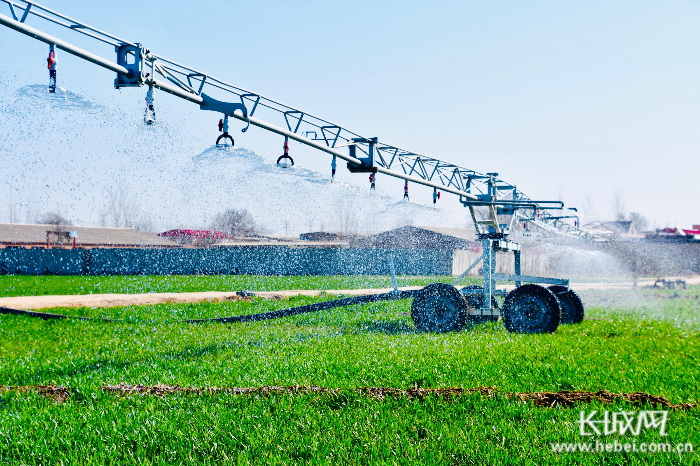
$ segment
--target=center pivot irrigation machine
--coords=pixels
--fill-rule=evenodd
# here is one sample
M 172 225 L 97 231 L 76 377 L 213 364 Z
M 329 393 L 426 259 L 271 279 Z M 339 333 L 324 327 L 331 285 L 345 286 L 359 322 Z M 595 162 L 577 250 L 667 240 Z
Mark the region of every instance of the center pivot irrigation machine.
M 498 178 L 498 173 L 482 174 L 469 169 L 409 151 L 380 141 L 375 137 L 365 137 L 314 115 L 226 82 L 158 55 L 138 43 L 129 42 L 32 2 L 0 0 L 8 5 L 11 17 L 0 14 L 0 24 L 49 44 L 48 66 L 50 78 L 49 92 L 56 92 L 57 48 L 117 73 L 114 88 L 148 86 L 144 122 L 155 124 L 154 87 L 199 105 L 201 109 L 224 114 L 219 123 L 220 135 L 216 142 L 234 140 L 229 133 L 229 116 L 245 122 L 244 132 L 252 125 L 284 136 L 284 153 L 278 160 L 279 165 L 293 165 L 288 143 L 291 139 L 331 155 L 331 182 L 335 176 L 338 158 L 346 161 L 349 172 L 369 174 L 372 189 L 379 174 L 404 179 L 404 198 L 408 199 L 408 182 L 433 187 L 433 203 L 439 199 L 439 190 L 459 196 L 459 202 L 469 209 L 484 254 L 451 284 L 436 283 L 419 290 L 399 292 L 391 261 L 393 292 L 337 300 L 270 313 L 220 319 L 228 321 L 262 320 L 347 305 L 389 300 L 413 298 L 411 315 L 416 327 L 423 331 L 440 332 L 459 330 L 468 322 L 496 321 L 500 315 L 510 332 L 535 333 L 554 332 L 560 323 L 582 322 L 584 310 L 581 300 L 569 287 L 569 280 L 521 275 L 521 246 L 508 239 L 514 222 L 523 222 L 548 231 L 566 235 L 579 236 L 577 209 L 567 208 L 560 201 L 535 201 L 510 184 Z M 27 25 L 26 20 L 31 17 L 40 18 L 115 47 L 116 63 Z M 483 286 L 457 288 L 462 278 L 483 260 Z M 513 252 L 515 274 L 496 273 L 496 251 Z M 283 121 L 284 126 L 276 126 L 256 117 L 262 111 Z M 515 281 L 516 287 L 512 292 L 496 288 L 496 281 Z M 204 90 L 234 97 L 234 102 L 218 100 L 207 95 Z M 495 297 L 505 297 L 501 310 Z

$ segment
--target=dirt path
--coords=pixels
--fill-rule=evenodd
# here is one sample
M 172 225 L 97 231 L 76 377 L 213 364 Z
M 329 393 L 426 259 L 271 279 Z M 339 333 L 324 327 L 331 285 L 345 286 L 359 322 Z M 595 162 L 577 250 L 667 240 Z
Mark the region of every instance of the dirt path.
M 63 307 L 106 307 L 168 303 L 190 303 L 206 301 L 218 302 L 223 301 L 233 301 L 243 299 L 237 292 L 212 292 L 158 293 L 134 294 L 103 294 L 81 295 L 56 295 L 9 297 L 0 298 L 0 307 L 5 307 L 24 310 Z M 320 290 L 287 290 L 264 292 L 253 292 L 254 296 L 270 299 L 279 299 L 300 296 L 316 297 L 324 294 L 334 296 L 343 295 L 348 297 L 366 295 L 375 293 L 390 292 L 392 288 L 382 289 Z M 401 290 L 418 289 L 422 287 L 402 287 Z
M 0 298 L 0 307 L 5 307 L 24 310 L 45 309 L 60 307 L 106 307 L 168 303 L 190 303 L 206 301 L 231 301 L 243 299 L 237 292 L 223 292 L 212 291 L 208 292 L 126 294 L 57 295 L 9 297 Z M 262 292 L 254 292 L 254 296 L 272 299 L 288 298 L 298 296 L 316 297 L 324 294 L 334 296 L 342 295 L 347 297 L 389 292 L 391 288 L 376 289 L 322 290 L 289 290 Z M 597 290 L 632 289 L 632 282 L 591 282 L 589 283 L 572 283 L 571 288 L 575 290 Z M 669 279 L 683 279 L 690 285 L 700 285 L 700 276 L 692 277 L 669 277 Z M 654 280 L 639 280 L 639 287 L 649 286 L 653 285 Z M 400 290 L 414 290 L 422 287 L 401 287 Z M 505 285 L 500 288 L 512 289 L 515 285 Z

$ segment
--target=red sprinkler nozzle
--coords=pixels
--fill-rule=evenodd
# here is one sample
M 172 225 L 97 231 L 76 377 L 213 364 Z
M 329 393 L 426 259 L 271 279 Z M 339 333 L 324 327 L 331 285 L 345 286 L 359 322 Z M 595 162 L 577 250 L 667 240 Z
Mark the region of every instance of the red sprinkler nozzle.
M 223 119 L 220 119 L 218 124 L 218 128 L 220 132 L 223 131 Z

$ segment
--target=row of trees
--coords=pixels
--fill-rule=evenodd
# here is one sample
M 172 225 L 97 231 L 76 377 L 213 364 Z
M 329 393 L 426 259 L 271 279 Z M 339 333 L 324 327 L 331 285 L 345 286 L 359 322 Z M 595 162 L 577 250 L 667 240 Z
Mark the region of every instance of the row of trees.
M 132 228 L 138 230 L 152 232 L 153 226 L 149 219 L 145 216 L 138 201 L 121 182 L 105 190 L 105 198 L 103 207 L 99 212 L 99 225 L 103 227 Z M 236 237 L 255 235 L 259 232 L 259 228 L 250 212 L 244 209 L 229 209 L 216 215 L 208 227 Z M 35 222 L 41 224 L 52 225 L 57 228 L 71 226 L 73 221 L 59 212 L 53 211 L 37 214 L 33 208 L 25 213 L 26 220 L 29 224 Z M 20 221 L 14 198 L 9 198 L 10 217 L 9 222 L 14 223 Z
M 223 232 L 230 236 L 239 237 L 257 235 L 258 228 L 252 215 L 245 209 L 229 209 L 216 215 L 210 226 L 211 229 Z M 116 197 L 110 197 L 110 208 L 101 214 L 101 226 L 110 226 L 137 229 L 138 223 L 133 220 L 138 218 L 137 213 L 139 212 L 132 200 L 125 198 L 123 193 L 117 193 Z M 37 223 L 61 227 L 72 226 L 72 221 L 57 212 L 49 212 L 37 217 Z
M 119 183 L 115 186 L 108 188 L 105 192 L 106 196 L 103 208 L 99 213 L 99 225 L 105 227 L 111 227 L 132 228 L 144 231 L 153 232 L 153 226 L 148 217 L 144 215 L 137 199 L 129 193 L 123 184 Z M 230 236 L 237 237 L 251 236 L 260 233 L 262 227 L 257 224 L 251 213 L 245 209 L 228 209 L 216 215 L 213 219 L 208 228 L 223 232 Z M 613 195 L 610 206 L 611 218 L 616 221 L 631 221 L 637 231 L 641 232 L 647 230 L 650 225 L 648 219 L 639 212 L 633 212 L 627 213 L 624 200 L 620 191 L 616 190 Z M 335 224 L 337 232 L 349 234 L 358 231 L 358 221 L 354 207 L 349 201 L 345 200 L 338 204 L 335 214 Z M 70 220 L 56 212 L 49 212 L 42 215 L 32 216 L 26 220 L 58 226 L 73 224 Z M 585 223 L 599 219 L 591 196 L 587 196 L 580 208 Z M 18 222 L 18 216 L 14 204 L 10 198 L 10 222 Z

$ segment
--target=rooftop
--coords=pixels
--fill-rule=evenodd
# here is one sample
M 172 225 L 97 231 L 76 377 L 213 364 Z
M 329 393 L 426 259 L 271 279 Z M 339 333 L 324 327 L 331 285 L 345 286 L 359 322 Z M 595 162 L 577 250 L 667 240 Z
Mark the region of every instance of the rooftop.
M 28 224 L 11 223 L 7 224 L 0 224 L 0 246 L 46 246 L 48 233 L 49 242 L 51 246 L 59 246 L 72 247 L 74 243 L 76 247 L 180 247 L 177 243 L 150 233 L 126 228 L 94 227 L 36 224 Z

